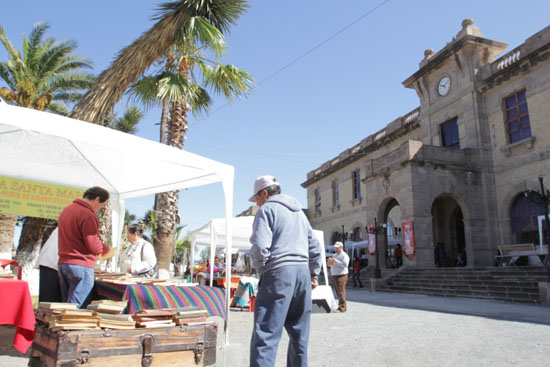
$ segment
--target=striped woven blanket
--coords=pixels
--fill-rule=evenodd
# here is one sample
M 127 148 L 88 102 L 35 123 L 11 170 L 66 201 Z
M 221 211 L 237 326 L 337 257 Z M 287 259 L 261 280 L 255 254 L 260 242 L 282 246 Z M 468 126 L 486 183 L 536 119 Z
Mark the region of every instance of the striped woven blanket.
M 127 313 L 132 314 L 143 309 L 150 309 L 173 308 L 192 306 L 198 306 L 199 308 L 208 312 L 209 316 L 219 316 L 225 319 L 226 315 L 224 304 L 224 289 L 199 285 L 195 286 L 187 286 L 183 287 L 170 285 L 171 286 L 140 284 L 130 285 L 111 283 L 96 281 L 96 292 L 103 297 L 114 300 L 128 300 Z

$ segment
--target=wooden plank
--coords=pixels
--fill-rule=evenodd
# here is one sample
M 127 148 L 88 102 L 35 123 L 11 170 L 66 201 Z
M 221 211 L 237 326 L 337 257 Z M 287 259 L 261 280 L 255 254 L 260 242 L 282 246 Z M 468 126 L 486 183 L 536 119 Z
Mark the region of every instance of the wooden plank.
M 197 366 L 195 363 L 193 351 L 180 351 L 176 352 L 153 354 L 151 367 L 185 366 Z M 133 366 L 142 366 L 142 358 L 141 354 L 134 354 L 132 355 L 115 356 L 95 358 L 91 358 L 83 365 L 87 367 L 98 367 Z M 73 360 L 59 361 L 58 360 L 56 366 L 63 366 L 64 363 L 74 362 L 74 358 Z M 199 365 L 203 365 L 201 362 Z

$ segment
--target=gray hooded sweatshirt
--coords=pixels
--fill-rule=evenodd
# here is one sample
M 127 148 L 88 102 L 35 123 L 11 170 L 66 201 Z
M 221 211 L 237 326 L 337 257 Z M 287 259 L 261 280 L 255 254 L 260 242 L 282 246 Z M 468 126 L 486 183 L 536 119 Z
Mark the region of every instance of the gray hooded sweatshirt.
M 281 194 L 270 196 L 260 208 L 255 217 L 253 225 L 253 233 L 250 239 L 252 244 L 251 253 L 252 264 L 260 276 L 267 271 L 284 266 L 305 264 L 309 266 L 311 276 L 316 278 L 320 274 L 321 264 L 321 251 L 319 241 L 314 237 L 310 223 L 301 209 L 301 204 L 291 196 Z

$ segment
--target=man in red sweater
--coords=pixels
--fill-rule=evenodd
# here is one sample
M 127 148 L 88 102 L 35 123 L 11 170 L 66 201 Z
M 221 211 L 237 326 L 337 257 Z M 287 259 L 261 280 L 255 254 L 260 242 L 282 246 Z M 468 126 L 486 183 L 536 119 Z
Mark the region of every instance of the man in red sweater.
M 86 308 L 90 302 L 92 290 L 94 285 L 94 267 L 97 255 L 109 253 L 110 248 L 101 242 L 99 235 L 99 229 L 98 220 L 95 213 L 105 205 L 110 195 L 106 190 L 100 187 L 92 187 L 85 192 L 82 199 L 77 199 L 63 210 L 58 219 L 59 237 L 58 247 L 59 251 L 58 269 L 63 302 L 75 303 L 79 304 L 79 308 Z

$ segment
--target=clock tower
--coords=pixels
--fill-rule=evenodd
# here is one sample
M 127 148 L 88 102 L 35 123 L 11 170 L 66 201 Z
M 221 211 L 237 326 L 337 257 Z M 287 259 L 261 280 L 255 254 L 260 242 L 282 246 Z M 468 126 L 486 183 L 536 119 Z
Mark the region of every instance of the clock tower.
M 427 49 L 421 62 L 419 70 L 403 82 L 404 86 L 415 90 L 420 99 L 420 118 L 423 122 L 421 135 L 423 144 L 450 147 L 458 149 L 469 148 L 483 148 L 490 144 L 488 123 L 482 100 L 476 91 L 476 80 L 478 71 L 506 49 L 507 44 L 483 38 L 483 33 L 474 23 L 472 19 L 465 19 L 462 23 L 462 29 L 446 46 L 437 53 L 431 49 Z

